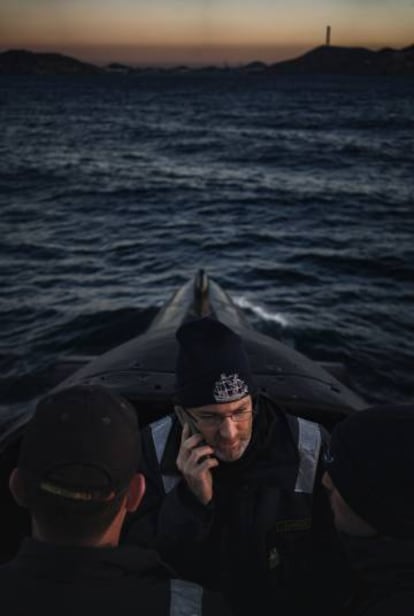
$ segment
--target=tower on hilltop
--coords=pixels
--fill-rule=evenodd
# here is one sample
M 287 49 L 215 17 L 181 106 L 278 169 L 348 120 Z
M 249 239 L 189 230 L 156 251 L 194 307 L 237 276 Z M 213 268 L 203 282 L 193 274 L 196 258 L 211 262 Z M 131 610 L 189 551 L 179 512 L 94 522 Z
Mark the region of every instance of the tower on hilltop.
M 326 45 L 328 46 L 330 45 L 331 31 L 331 27 L 328 25 L 326 28 Z

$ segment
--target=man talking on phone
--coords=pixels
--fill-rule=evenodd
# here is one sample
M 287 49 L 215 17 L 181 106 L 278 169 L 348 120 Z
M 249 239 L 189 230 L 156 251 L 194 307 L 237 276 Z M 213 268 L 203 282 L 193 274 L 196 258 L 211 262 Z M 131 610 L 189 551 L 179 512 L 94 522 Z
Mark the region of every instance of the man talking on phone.
M 257 390 L 242 339 L 224 324 L 209 316 L 185 322 L 177 331 L 178 351 L 176 367 L 176 412 L 153 423 L 143 431 L 143 441 L 147 492 L 139 512 L 128 522 L 124 542 L 145 542 L 157 549 L 178 575 L 221 591 L 226 595 L 235 614 L 301 614 L 314 608 L 320 614 L 339 614 L 341 605 L 347 598 L 351 582 L 351 575 L 334 527 L 328 500 L 320 481 L 323 470 L 321 461 L 329 436 L 320 425 L 287 413 L 272 400 Z

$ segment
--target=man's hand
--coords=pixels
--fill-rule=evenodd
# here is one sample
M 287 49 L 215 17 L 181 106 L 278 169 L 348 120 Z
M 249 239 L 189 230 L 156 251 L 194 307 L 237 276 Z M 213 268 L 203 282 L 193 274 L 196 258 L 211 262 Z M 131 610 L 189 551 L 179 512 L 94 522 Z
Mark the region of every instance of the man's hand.
M 212 447 L 204 443 L 203 438 L 201 434 L 191 434 L 189 425 L 185 422 L 182 433 L 180 448 L 176 462 L 178 468 L 183 475 L 188 486 L 191 491 L 202 504 L 207 505 L 211 500 L 213 496 L 213 481 L 211 469 L 219 465 L 217 458 L 213 457 L 214 451 Z

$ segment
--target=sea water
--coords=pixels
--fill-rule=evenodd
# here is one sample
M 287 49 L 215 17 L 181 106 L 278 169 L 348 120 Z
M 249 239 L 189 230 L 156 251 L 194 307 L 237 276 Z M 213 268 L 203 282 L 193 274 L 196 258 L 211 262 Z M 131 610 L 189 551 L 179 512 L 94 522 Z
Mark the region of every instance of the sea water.
M 202 268 L 230 293 L 253 326 L 318 360 L 344 362 L 353 388 L 369 401 L 409 401 L 414 396 L 414 82 L 408 78 L 319 76 L 307 77 L 201 71 L 197 73 L 169 72 L 81 77 L 0 77 L 0 283 L 0 402 L 3 408 L 26 403 L 42 392 L 47 371 L 65 354 L 97 354 L 142 332 L 175 289 Z

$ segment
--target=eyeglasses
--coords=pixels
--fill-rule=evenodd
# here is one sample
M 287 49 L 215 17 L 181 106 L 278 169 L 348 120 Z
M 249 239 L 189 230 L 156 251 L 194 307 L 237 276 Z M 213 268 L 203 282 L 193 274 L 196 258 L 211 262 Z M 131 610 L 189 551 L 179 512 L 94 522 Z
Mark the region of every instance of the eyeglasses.
M 229 418 L 235 423 L 241 423 L 248 420 L 248 419 L 256 414 L 256 411 L 254 409 L 248 410 L 242 410 L 224 414 L 212 413 L 203 413 L 195 416 L 184 408 L 184 412 L 190 417 L 198 424 L 201 426 L 210 427 L 220 427 L 225 419 Z

